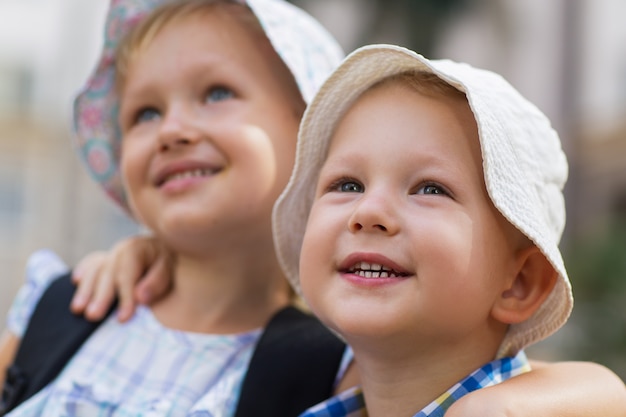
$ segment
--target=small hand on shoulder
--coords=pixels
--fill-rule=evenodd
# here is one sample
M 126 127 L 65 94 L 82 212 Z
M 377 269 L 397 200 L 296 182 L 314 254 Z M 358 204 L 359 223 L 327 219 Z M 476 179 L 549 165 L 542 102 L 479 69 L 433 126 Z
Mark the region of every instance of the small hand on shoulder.
M 119 304 L 117 317 L 120 322 L 128 321 L 134 313 L 137 304 L 150 304 L 168 292 L 171 285 L 171 269 L 174 262 L 172 255 L 157 239 L 151 236 L 133 236 L 120 241 L 108 251 L 97 251 L 86 256 L 79 262 L 74 270 L 72 278 L 77 287 L 70 309 L 77 314 L 82 314 L 89 320 L 95 321 L 103 319 L 116 298 Z

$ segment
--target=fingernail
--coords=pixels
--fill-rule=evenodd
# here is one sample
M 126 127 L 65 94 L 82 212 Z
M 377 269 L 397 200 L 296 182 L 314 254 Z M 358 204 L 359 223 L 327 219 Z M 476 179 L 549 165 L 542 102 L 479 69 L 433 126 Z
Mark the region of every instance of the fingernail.
M 128 314 L 126 310 L 124 309 L 120 308 L 118 312 L 117 313 L 117 317 L 118 321 L 122 322 L 126 320 Z
M 139 292 L 139 302 L 143 304 L 148 304 L 149 301 L 151 296 L 150 291 L 146 289 L 143 289 L 143 290 Z
M 72 299 L 71 306 L 75 308 L 85 307 L 84 306 L 84 305 L 86 301 L 86 297 L 77 295 Z
M 95 315 L 98 311 L 99 305 L 96 303 L 91 303 L 87 308 L 87 314 L 91 315 Z

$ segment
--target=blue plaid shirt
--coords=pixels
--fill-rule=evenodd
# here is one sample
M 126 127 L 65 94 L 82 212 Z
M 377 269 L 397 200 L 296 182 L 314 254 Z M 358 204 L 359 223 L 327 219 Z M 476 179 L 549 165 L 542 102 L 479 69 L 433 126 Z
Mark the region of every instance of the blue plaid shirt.
M 456 400 L 469 393 L 478 389 L 494 385 L 519 374 L 529 371 L 530 367 L 526 356 L 523 351 L 512 357 L 508 357 L 493 361 L 480 368 L 452 387 L 423 409 L 414 415 L 414 417 L 443 417 L 444 413 Z M 299 417 L 367 417 L 363 395 L 359 388 L 355 387 L 311 408 Z

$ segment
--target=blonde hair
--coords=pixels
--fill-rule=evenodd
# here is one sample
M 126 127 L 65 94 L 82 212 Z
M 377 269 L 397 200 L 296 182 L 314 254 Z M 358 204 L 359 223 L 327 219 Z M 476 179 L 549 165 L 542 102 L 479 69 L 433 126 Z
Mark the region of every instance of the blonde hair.
M 459 98 L 467 100 L 465 93 L 459 90 L 438 76 L 430 72 L 416 70 L 401 73 L 385 78 L 374 85 L 370 88 L 374 88 L 391 83 L 402 83 L 418 93 L 429 96 L 443 96 L 453 98 Z
M 169 2 L 157 8 L 143 20 L 130 30 L 120 43 L 115 53 L 115 84 L 118 92 L 122 90 L 130 67 L 134 58 L 146 48 L 163 29 L 169 25 L 180 21 L 192 15 L 217 11 L 223 11 L 230 14 L 238 19 L 253 31 L 258 31 L 261 35 L 265 36 L 262 26 L 251 10 L 246 6 L 234 0 L 179 0 Z

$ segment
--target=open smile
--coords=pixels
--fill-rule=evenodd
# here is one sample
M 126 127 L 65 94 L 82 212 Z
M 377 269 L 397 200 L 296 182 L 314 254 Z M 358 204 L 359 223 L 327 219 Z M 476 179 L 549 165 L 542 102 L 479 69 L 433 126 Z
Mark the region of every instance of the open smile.
M 189 178 L 202 177 L 207 177 L 213 175 L 219 171 L 214 169 L 194 169 L 190 170 L 177 172 L 172 173 L 164 177 L 157 182 L 157 186 L 160 187 L 169 181 L 178 180 Z
M 359 276 L 365 278 L 398 278 L 405 277 L 409 275 L 408 273 L 395 270 L 382 264 L 375 263 L 371 263 L 360 261 L 348 268 L 345 272 Z

